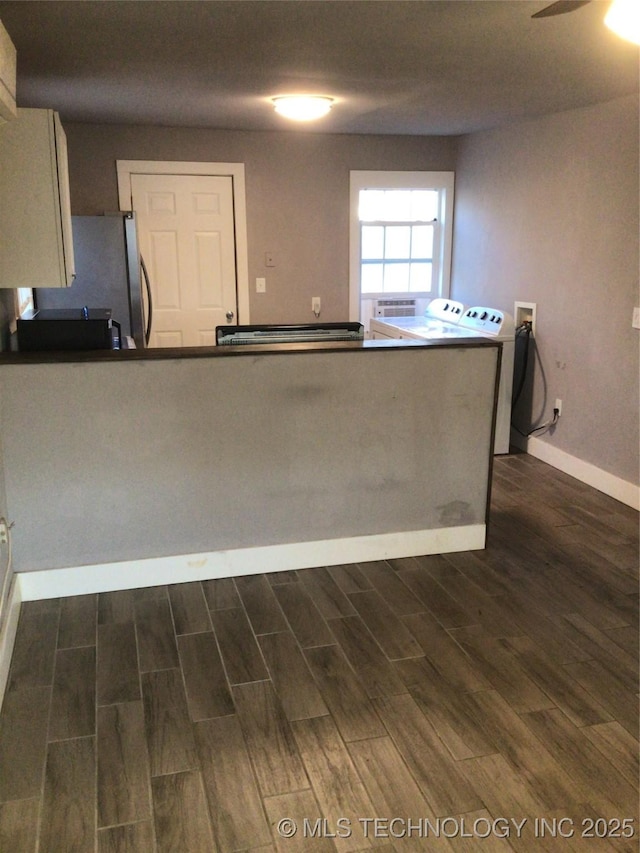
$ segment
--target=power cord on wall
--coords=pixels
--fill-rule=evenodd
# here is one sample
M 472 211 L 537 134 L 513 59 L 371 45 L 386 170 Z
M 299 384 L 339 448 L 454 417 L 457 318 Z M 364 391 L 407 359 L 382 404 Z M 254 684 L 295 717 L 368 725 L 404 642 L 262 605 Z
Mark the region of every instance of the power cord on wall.
M 526 380 L 528 363 L 530 342 L 532 331 L 532 322 L 528 320 L 522 323 L 515 331 L 516 339 L 519 335 L 526 334 L 521 375 L 516 392 L 513 396 L 512 403 L 512 414 L 521 394 Z M 513 421 L 513 416 L 511 423 L 512 428 L 520 435 L 524 437 L 528 437 L 537 433 L 541 433 L 556 425 L 560 416 L 560 410 L 554 407 L 552 418 L 540 425 L 524 433 Z

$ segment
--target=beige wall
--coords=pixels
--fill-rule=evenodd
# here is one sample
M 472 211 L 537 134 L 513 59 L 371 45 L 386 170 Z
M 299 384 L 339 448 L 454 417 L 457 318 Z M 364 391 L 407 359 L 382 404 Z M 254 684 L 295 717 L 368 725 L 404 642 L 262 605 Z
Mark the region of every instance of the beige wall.
M 321 296 L 323 321 L 342 320 L 348 318 L 349 230 L 349 170 L 453 170 L 456 140 L 452 137 L 408 137 L 249 132 L 176 128 L 65 124 L 69 149 L 72 213 L 91 214 L 118 209 L 115 160 L 122 159 L 240 162 L 245 164 L 250 285 L 252 322 L 312 322 L 311 297 Z M 267 277 L 267 293 L 255 294 L 255 277 Z M 264 252 L 274 253 L 276 267 L 265 268 Z
M 640 304 L 639 287 L 638 98 L 630 97 L 591 107 L 545 117 L 496 131 L 474 134 L 461 140 L 456 168 L 456 200 L 452 295 L 465 302 L 487 303 L 512 313 L 515 299 L 537 303 L 537 357 L 532 412 L 534 417 L 549 418 L 556 398 L 564 400 L 560 426 L 540 439 L 627 481 L 638 483 L 639 412 L 638 381 L 640 332 L 631 328 L 632 308 Z

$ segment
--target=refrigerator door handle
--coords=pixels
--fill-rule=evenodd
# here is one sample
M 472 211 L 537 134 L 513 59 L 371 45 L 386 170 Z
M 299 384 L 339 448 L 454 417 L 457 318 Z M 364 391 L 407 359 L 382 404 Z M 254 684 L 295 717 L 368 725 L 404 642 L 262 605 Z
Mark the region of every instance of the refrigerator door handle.
M 140 263 L 146 288 L 148 309 L 147 316 L 147 322 L 145 332 L 145 343 L 148 347 L 150 338 L 152 323 L 152 315 L 153 311 L 152 300 L 152 296 L 149 277 L 146 265 L 143 257 L 140 255 Z

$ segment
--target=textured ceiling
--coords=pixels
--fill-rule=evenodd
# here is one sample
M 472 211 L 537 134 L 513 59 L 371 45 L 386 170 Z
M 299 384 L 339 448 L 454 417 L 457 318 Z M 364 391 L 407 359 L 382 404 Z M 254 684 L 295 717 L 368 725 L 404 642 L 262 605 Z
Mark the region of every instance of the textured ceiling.
M 638 49 L 609 32 L 602 22 L 608 3 L 596 0 L 568 15 L 532 20 L 531 15 L 549 4 L 543 0 L 389 0 L 251 0 L 175 2 L 133 0 L 68 2 L 0 2 L 0 16 L 18 51 L 18 106 L 56 108 L 67 121 L 165 125 L 268 130 L 292 127 L 272 112 L 268 100 L 271 95 L 304 91 L 333 95 L 337 102 L 329 118 L 305 126 L 308 130 L 343 133 L 456 134 L 502 125 L 515 120 L 595 103 L 638 91 Z

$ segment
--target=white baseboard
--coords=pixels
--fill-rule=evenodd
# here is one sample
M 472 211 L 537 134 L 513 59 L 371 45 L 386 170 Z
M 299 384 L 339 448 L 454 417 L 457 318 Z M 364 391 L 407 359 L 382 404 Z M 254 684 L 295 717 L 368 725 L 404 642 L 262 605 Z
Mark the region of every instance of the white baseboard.
M 640 486 L 624 480 L 561 450 L 551 444 L 533 436 L 526 438 L 514 435 L 512 430 L 512 443 L 529 454 L 545 462 L 584 483 L 635 509 L 640 511 Z
M 486 524 L 353 537 L 346 539 L 316 541 L 165 557 L 29 572 L 19 572 L 16 576 L 22 601 L 35 600 L 234 576 L 375 560 L 483 549 L 486 541 Z
M 14 575 L 6 602 L 2 625 L 0 631 L 0 709 L 2 705 L 7 684 L 20 611 L 21 597 L 20 585 L 15 574 Z

